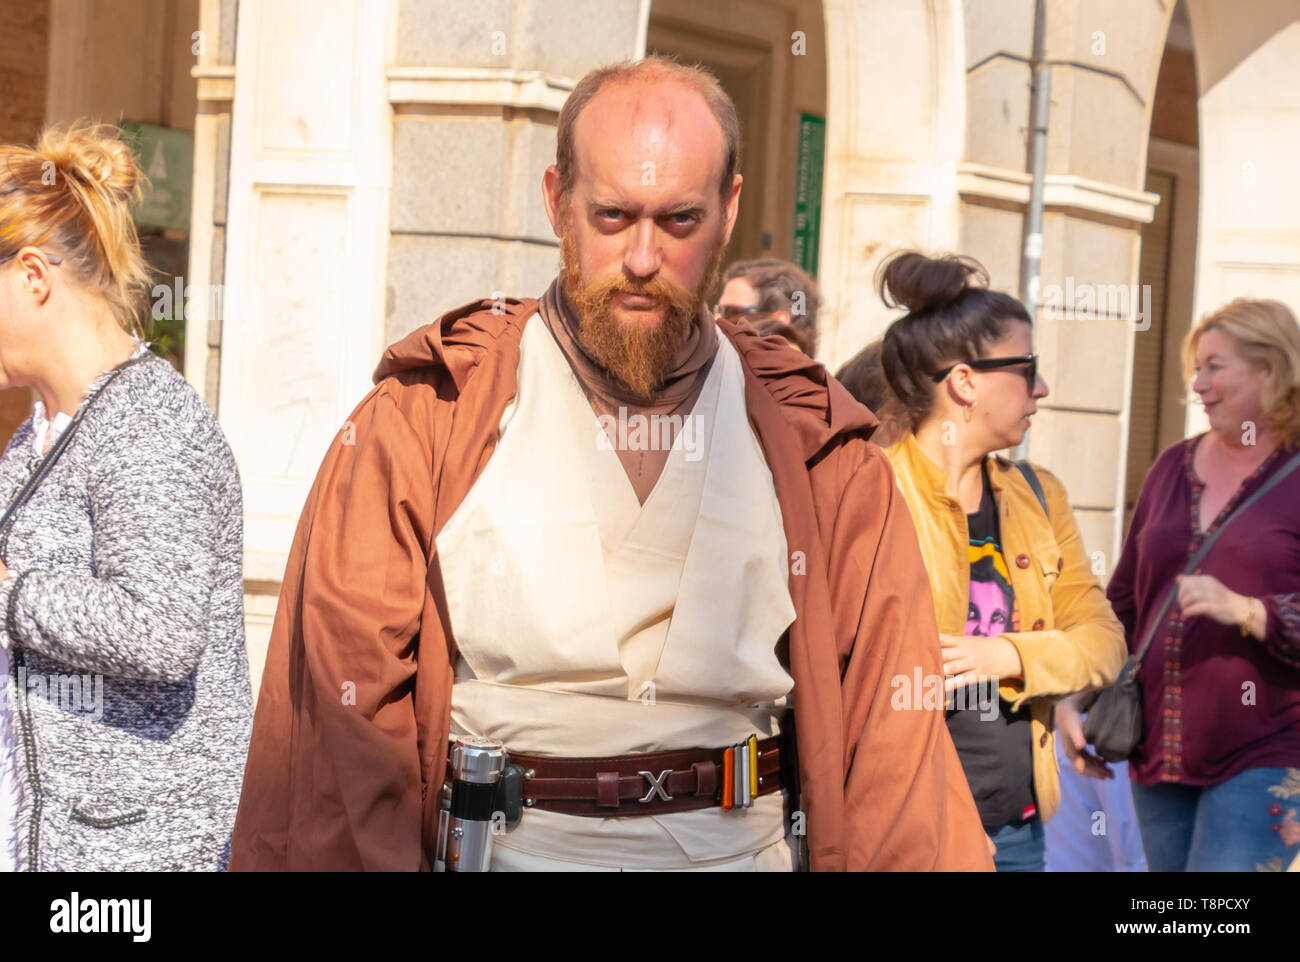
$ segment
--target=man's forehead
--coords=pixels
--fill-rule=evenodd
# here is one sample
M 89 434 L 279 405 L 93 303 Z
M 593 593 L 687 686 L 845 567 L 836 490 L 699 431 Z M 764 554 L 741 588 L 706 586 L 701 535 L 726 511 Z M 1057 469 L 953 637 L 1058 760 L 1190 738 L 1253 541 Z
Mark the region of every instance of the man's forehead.
M 699 201 L 716 192 L 721 180 L 726 145 L 722 129 L 700 94 L 684 84 L 671 82 L 613 83 L 600 90 L 579 115 L 574 130 L 579 181 L 585 179 L 595 192 L 606 192 L 612 189 L 641 194 L 656 194 L 655 187 L 669 188 L 674 194 L 695 193 Z

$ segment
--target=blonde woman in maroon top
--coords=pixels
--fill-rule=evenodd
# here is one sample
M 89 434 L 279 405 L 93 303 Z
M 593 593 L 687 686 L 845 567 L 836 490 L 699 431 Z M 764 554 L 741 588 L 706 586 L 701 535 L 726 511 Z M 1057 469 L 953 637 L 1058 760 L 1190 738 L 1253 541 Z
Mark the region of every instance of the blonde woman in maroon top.
M 1189 558 L 1243 501 L 1286 467 L 1300 448 L 1300 329 L 1292 312 L 1277 301 L 1238 299 L 1207 316 L 1184 341 L 1184 360 L 1191 386 L 1206 410 L 1210 430 L 1167 448 L 1145 479 L 1122 556 L 1106 592 L 1125 628 L 1131 650 L 1139 646 L 1168 591 L 1177 591 L 1142 663 L 1143 737 L 1131 760 L 1134 803 L 1151 871 L 1231 871 L 1282 870 L 1300 850 L 1300 523 L 1300 469 L 1289 474 L 1227 526 L 1194 575 L 1181 574 Z M 1079 770 L 1096 775 L 1099 762 L 1082 752 L 1077 710 L 1065 702 L 1057 709 L 1066 749 Z

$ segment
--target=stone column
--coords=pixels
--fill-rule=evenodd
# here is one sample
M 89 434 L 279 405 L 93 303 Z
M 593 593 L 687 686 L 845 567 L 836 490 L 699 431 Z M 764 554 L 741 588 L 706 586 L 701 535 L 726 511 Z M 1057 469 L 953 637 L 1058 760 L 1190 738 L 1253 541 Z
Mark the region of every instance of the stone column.
M 1300 85 L 1296 81 L 1296 66 L 1300 61 L 1300 4 L 1293 0 L 1257 0 L 1244 17 L 1241 5 L 1223 0 L 1188 0 L 1200 96 L 1201 154 L 1200 224 L 1195 319 L 1238 296 L 1279 299 L 1300 314 L 1300 193 L 1295 174 L 1300 151 Z M 1208 427 L 1200 406 L 1189 405 L 1188 434 L 1198 433 Z
M 952 249 L 957 243 L 959 229 L 956 166 L 961 157 L 966 108 L 962 59 L 962 7 L 956 0 L 824 0 L 827 59 L 827 146 L 820 282 L 824 297 L 820 359 L 834 369 L 882 331 L 892 318 L 874 292 L 873 275 L 883 256 L 899 248 Z
M 388 95 L 394 110 L 392 212 L 384 335 L 390 342 L 466 301 L 502 294 L 539 297 L 559 269 L 558 244 L 543 210 L 541 183 L 543 172 L 554 160 L 557 113 L 578 78 L 596 66 L 642 55 L 649 0 L 574 0 L 561 4 L 532 0 L 489 0 L 469 5 L 438 0 L 400 0 L 396 56 L 388 74 Z
M 372 0 L 242 0 L 238 6 L 230 132 L 230 158 L 219 326 L 208 329 L 207 345 L 220 344 L 218 411 L 240 467 L 244 493 L 244 557 L 250 661 L 258 675 L 288 551 L 305 498 L 328 445 L 370 386 L 370 374 L 382 348 L 392 124 L 385 74 L 395 39 L 397 3 Z M 221 71 L 207 68 L 213 89 L 227 82 Z M 207 137 L 219 140 L 220 124 Z

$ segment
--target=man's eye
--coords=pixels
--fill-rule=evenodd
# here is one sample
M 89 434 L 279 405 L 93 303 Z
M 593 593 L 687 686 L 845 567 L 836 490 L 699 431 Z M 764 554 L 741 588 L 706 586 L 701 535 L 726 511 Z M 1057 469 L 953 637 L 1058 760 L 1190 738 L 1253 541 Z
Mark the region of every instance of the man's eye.
M 623 212 L 616 209 L 606 209 L 598 212 L 599 217 L 609 220 L 618 220 L 622 218 Z
M 683 225 L 694 223 L 695 219 L 695 216 L 691 214 L 682 213 L 672 216 L 675 223 Z

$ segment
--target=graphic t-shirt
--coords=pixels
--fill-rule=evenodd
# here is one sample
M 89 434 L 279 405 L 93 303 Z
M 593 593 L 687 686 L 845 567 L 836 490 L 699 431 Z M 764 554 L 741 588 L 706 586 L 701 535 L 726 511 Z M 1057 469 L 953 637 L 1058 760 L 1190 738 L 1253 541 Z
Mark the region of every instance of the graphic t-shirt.
M 1023 706 L 1013 714 L 998 694 L 996 682 L 990 678 L 949 695 L 947 723 L 986 831 L 1020 822 L 1034 813 L 1033 777 L 1030 712 Z M 1020 630 L 1019 610 L 1001 545 L 998 509 L 986 471 L 979 511 L 968 515 L 970 584 L 965 635 L 991 637 Z

